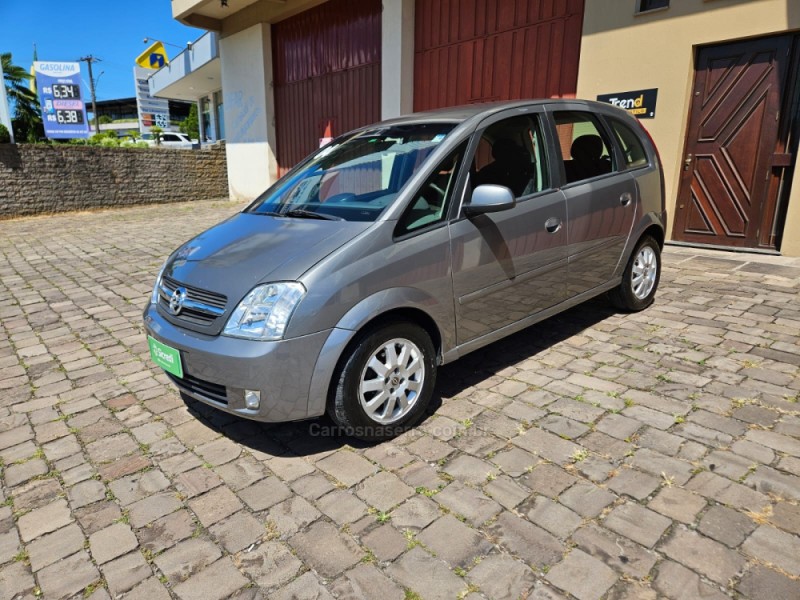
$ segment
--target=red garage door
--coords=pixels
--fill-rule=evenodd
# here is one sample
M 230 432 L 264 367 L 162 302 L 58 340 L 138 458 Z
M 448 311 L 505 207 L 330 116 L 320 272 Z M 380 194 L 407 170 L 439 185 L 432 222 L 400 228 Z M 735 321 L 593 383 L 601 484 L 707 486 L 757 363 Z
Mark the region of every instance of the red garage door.
M 357 127 L 379 120 L 380 114 L 381 0 L 332 0 L 274 25 L 272 29 L 275 108 L 276 118 L 276 150 L 280 176 L 320 145 L 321 138 L 340 134 Z
M 561 96 L 574 97 L 576 90 L 584 0 L 416 0 L 414 109 L 421 110 L 478 102 Z

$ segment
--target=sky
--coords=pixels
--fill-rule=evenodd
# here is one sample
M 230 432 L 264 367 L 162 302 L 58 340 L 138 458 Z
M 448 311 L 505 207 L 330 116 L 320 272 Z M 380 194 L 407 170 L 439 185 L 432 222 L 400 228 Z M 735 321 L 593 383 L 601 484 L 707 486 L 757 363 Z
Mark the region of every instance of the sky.
M 33 43 L 37 45 L 38 61 L 74 61 L 89 54 L 101 60 L 93 65 L 97 100 L 105 100 L 135 97 L 133 70 L 135 58 L 148 47 L 142 42 L 145 37 L 164 42 L 170 59 L 182 50 L 168 44 L 185 47 L 186 42 L 193 41 L 203 35 L 204 31 L 182 25 L 172 18 L 170 0 L 77 0 L 66 2 L 62 0 L 0 0 L 0 53 L 12 52 L 12 62 L 29 70 L 33 59 Z M 89 97 L 86 63 L 81 63 L 81 73 L 84 80 L 84 98 Z

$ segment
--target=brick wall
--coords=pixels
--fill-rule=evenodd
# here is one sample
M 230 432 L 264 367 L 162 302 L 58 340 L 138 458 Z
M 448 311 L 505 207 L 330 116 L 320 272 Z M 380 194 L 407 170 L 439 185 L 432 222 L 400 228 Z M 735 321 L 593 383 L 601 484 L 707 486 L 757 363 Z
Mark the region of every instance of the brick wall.
M 228 188 L 224 145 L 219 145 L 200 150 L 170 150 L 158 148 L 107 148 L 103 147 L 41 144 L 0 144 L 0 219 L 31 215 L 111 207 L 220 198 L 228 198 Z

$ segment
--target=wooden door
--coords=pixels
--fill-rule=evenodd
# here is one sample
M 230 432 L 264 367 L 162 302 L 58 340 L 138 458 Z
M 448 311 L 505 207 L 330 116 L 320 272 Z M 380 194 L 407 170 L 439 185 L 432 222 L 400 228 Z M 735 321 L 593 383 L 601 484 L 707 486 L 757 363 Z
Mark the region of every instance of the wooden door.
M 777 201 L 777 186 L 773 185 L 784 157 L 779 151 L 779 113 L 786 91 L 791 35 L 750 40 L 703 48 L 698 53 L 692 102 L 673 235 L 676 240 L 733 247 L 764 248 L 775 247 L 771 232 Z

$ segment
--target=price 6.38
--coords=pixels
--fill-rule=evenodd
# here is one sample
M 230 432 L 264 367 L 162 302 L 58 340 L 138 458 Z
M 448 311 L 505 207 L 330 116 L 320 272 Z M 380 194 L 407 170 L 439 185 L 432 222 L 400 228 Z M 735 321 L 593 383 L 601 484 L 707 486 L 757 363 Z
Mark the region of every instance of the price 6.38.
M 83 124 L 83 115 L 82 111 L 74 110 L 56 110 L 56 116 L 58 124 Z

